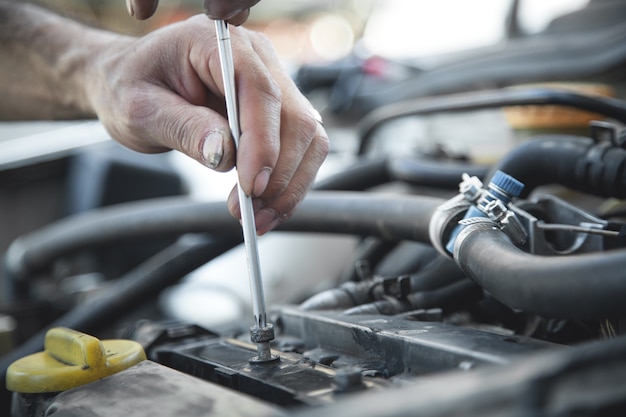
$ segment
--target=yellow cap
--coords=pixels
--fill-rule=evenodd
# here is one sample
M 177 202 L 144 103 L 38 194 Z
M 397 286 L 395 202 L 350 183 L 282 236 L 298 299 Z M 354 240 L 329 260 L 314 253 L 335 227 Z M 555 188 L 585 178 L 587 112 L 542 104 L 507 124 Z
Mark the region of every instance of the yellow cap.
M 128 340 L 106 340 L 102 341 L 86 334 L 65 328 L 53 328 L 47 332 L 45 340 L 45 351 L 27 356 L 12 363 L 7 370 L 6 385 L 8 390 L 21 393 L 39 393 L 60 392 L 92 382 L 126 369 L 146 359 L 143 349 L 139 343 Z

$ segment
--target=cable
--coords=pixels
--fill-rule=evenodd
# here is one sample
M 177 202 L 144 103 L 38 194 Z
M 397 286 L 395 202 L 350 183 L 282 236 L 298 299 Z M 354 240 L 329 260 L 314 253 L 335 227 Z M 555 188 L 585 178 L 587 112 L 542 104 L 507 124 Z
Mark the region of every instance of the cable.
M 387 164 L 388 166 L 387 158 L 362 158 L 340 172 L 315 183 L 313 189 L 318 190 L 349 191 L 362 191 L 391 181 L 388 171 Z
M 425 310 L 435 308 L 441 308 L 447 311 L 459 310 L 481 299 L 483 295 L 482 289 L 475 283 L 467 279 L 464 279 L 435 289 L 424 291 L 420 291 L 407 295 L 406 299 L 399 299 L 391 297 L 359 305 L 346 309 L 342 314 L 347 315 L 376 314 L 389 315 L 395 315 L 414 310 Z
M 411 293 L 431 290 L 445 286 L 465 278 L 465 273 L 449 258 L 437 253 L 431 263 L 417 273 L 411 274 L 410 278 L 411 286 Z
M 440 161 L 416 157 L 396 157 L 392 158 L 362 158 L 342 171 L 316 183 L 313 188 L 317 190 L 356 191 L 363 191 L 379 185 L 399 180 L 412 185 L 430 187 L 448 190 L 453 190 L 457 189 L 463 173 L 483 178 L 487 175 L 490 167 L 463 162 Z
M 150 236 L 179 235 L 186 233 L 207 232 L 217 237 L 238 235 L 241 231 L 239 224 L 228 212 L 225 202 L 198 202 L 185 197 L 172 197 L 131 203 L 98 209 L 88 213 L 66 218 L 17 239 L 8 249 L 5 261 L 6 277 L 15 283 L 26 283 L 33 274 L 50 265 L 54 260 L 81 249 L 116 244 L 122 241 Z M 295 215 L 288 221 L 280 225 L 277 230 L 326 233 L 350 234 L 364 236 L 375 236 L 392 240 L 413 240 L 427 243 L 429 218 L 443 200 L 438 198 L 421 196 L 401 196 L 340 192 L 311 192 L 301 204 Z
M 229 214 L 224 202 L 216 203 L 197 202 L 185 197 L 168 197 L 121 204 L 94 210 L 60 220 L 19 238 L 10 245 L 5 256 L 5 271 L 7 279 L 18 284 L 62 256 L 90 247 L 101 247 L 148 236 L 175 236 L 192 232 L 205 232 L 210 230 L 213 235 L 232 236 L 241 232 L 240 226 Z
M 414 185 L 430 187 L 447 190 L 457 190 L 463 174 L 465 173 L 480 178 L 484 178 L 489 171 L 490 167 L 463 162 L 439 161 L 420 158 L 405 158 L 390 159 L 388 165 L 389 177 L 395 180 L 401 180 L 407 183 Z
M 358 154 L 365 154 L 375 131 L 383 124 L 395 119 L 408 116 L 426 115 L 445 112 L 457 112 L 523 105 L 562 105 L 592 112 L 626 123 L 626 103 L 616 99 L 597 97 L 592 97 L 563 90 L 542 88 L 532 89 L 521 89 L 509 88 L 498 90 L 474 92 L 431 97 L 427 97 L 404 101 L 383 106 L 365 116 L 359 123 L 358 128 L 360 141 Z

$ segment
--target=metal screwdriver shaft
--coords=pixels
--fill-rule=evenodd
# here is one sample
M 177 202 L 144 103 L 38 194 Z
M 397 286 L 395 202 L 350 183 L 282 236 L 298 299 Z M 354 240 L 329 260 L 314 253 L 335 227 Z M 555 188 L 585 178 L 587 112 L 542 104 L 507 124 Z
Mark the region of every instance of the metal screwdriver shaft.
M 266 362 L 276 360 L 277 356 L 272 356 L 270 349 L 270 341 L 274 339 L 273 327 L 267 320 L 258 249 L 253 206 L 251 197 L 245 194 L 239 182 L 237 183 L 242 223 L 244 243 L 247 260 L 249 280 L 251 292 L 252 308 L 254 316 L 254 325 L 250 328 L 251 340 L 257 344 L 258 355 L 250 360 L 254 362 Z M 227 113 L 231 134 L 237 148 L 239 148 L 240 130 L 235 82 L 235 75 L 233 58 L 228 25 L 224 20 L 215 20 L 216 33 L 218 38 L 218 46 L 222 72 Z

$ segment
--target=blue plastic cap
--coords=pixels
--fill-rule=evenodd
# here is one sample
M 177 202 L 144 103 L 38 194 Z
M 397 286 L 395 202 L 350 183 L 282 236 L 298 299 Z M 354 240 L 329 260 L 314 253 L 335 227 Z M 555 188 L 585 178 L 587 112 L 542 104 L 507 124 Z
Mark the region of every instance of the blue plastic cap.
M 490 183 L 508 194 L 513 197 L 518 197 L 521 193 L 524 187 L 524 184 L 513 177 L 503 172 L 498 170 L 496 171 L 491 180 Z

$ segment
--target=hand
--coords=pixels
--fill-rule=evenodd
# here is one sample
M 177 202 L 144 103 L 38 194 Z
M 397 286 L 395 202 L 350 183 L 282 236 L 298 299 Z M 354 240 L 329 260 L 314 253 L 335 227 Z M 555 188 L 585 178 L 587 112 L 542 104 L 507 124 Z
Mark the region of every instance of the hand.
M 199 15 L 180 23 L 168 26 L 137 39 L 120 37 L 89 62 L 86 94 L 91 106 L 111 135 L 122 144 L 141 152 L 158 152 L 177 149 L 216 171 L 228 171 L 237 163 L 239 180 L 246 194 L 253 196 L 258 234 L 266 233 L 291 215 L 308 190 L 329 149 L 328 138 L 318 119 L 318 114 L 298 90 L 290 78 L 281 68 L 268 41 L 261 35 L 239 27 L 231 27 L 231 35 L 240 114 L 241 134 L 238 153 L 230 136 L 225 111 L 222 79 L 214 25 L 205 15 Z M 227 204 L 233 216 L 240 217 L 237 193 L 232 191 Z
M 241 25 L 247 20 L 251 7 L 261 0 L 204 0 L 203 4 L 206 14 L 212 19 L 219 19 L 226 20 L 233 25 Z M 146 19 L 152 16 L 155 12 L 158 5 L 158 0 L 125 0 L 129 14 L 140 20 Z

